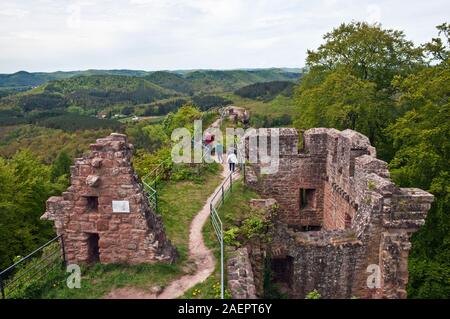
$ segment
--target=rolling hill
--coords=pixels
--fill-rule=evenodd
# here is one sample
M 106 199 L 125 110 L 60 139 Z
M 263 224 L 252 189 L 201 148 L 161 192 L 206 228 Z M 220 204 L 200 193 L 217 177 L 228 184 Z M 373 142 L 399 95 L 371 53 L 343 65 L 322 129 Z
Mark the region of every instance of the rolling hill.
M 20 71 L 12 74 L 0 74 L 0 91 L 8 89 L 25 90 L 56 80 L 60 80 L 83 76 L 91 76 L 108 75 L 115 76 L 146 77 L 147 80 L 163 87 L 171 89 L 187 94 L 192 94 L 193 90 L 201 89 L 202 84 L 207 84 L 208 90 L 223 90 L 227 91 L 241 87 L 252 83 L 269 81 L 284 80 L 296 80 L 303 74 L 303 69 L 287 68 L 273 68 L 269 69 L 264 69 L 220 70 L 188 70 L 166 71 L 118 70 L 97 70 L 71 71 L 65 72 L 61 71 L 48 73 L 42 72 L 38 72 L 32 73 L 24 71 Z

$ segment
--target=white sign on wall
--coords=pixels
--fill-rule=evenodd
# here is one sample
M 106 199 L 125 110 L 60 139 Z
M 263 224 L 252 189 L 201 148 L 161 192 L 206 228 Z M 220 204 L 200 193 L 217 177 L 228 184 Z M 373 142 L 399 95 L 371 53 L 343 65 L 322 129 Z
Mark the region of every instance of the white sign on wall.
M 113 199 L 112 204 L 113 213 L 130 213 L 130 210 L 129 201 L 118 201 L 114 200 Z

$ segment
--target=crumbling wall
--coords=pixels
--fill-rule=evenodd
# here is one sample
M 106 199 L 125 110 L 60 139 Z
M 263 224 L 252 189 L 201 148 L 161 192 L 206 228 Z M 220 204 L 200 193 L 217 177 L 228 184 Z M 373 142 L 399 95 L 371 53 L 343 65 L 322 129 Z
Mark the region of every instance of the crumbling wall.
M 285 259 L 289 257 L 293 258 L 293 267 L 291 282 L 291 287 L 290 297 L 295 298 L 304 298 L 306 294 L 317 288 L 323 298 L 349 298 L 355 295 L 359 295 L 355 288 L 357 281 L 356 275 L 361 270 L 359 261 L 364 255 L 364 248 L 361 241 L 357 239 L 351 231 L 338 230 L 326 232 L 322 231 L 302 232 L 297 232 L 281 224 L 277 226 L 276 240 L 272 248 L 272 258 Z
M 266 261 L 267 253 L 270 249 L 271 241 L 273 237 L 274 228 L 271 226 L 267 226 L 259 232 L 250 238 L 246 236 L 241 236 L 238 238 L 239 246 L 234 248 L 229 247 L 227 265 L 228 286 L 231 291 L 233 298 L 244 299 L 264 298 L 264 288 L 266 272 Z M 277 214 L 278 203 L 273 199 L 251 199 L 249 203 L 252 214 L 256 213 L 264 219 L 272 221 Z
M 130 264 L 151 263 L 158 261 L 171 262 L 176 258 L 176 250 L 166 237 L 160 216 L 151 211 L 141 185 L 131 165 L 132 145 L 128 143 L 126 135 L 114 133 L 107 137 L 97 140 L 95 144 L 90 145 L 91 153 L 85 157 L 76 159 L 75 165 L 71 167 L 71 186 L 59 197 L 50 197 L 47 202 L 47 210 L 41 218 L 53 220 L 57 234 L 64 236 L 66 255 L 67 260 L 71 263 L 88 263 L 96 261 L 103 263 L 126 263 Z
M 253 276 L 253 272 L 249 257 L 248 251 L 246 247 L 242 247 L 228 252 L 227 269 L 228 287 L 231 293 L 232 299 L 256 299 L 256 289 Z
M 251 165 L 246 168 L 246 184 L 263 196 L 276 198 L 279 207 L 278 220 L 294 227 L 309 226 L 309 225 L 318 226 L 322 225 L 323 213 L 323 181 L 325 170 L 326 156 L 315 156 L 306 152 L 299 153 L 297 148 L 298 140 L 298 132 L 293 129 L 280 129 L 279 139 L 280 141 L 279 145 L 280 157 L 278 171 L 273 174 L 261 175 L 261 165 Z M 301 189 L 308 190 L 314 190 L 314 198 L 307 207 L 301 208 L 300 195 Z M 259 135 L 267 140 L 268 149 L 271 149 L 270 129 L 269 134 L 265 137 L 260 133 Z
M 291 129 L 280 129 L 280 140 L 279 171 L 268 176 L 261 174 L 262 163 L 250 164 L 246 169 L 246 184 L 264 196 L 276 198 L 280 206 L 279 231 L 274 240 L 274 250 L 293 258 L 294 275 L 292 287 L 293 296 L 302 297 L 309 291 L 317 288 L 322 295 L 331 298 L 347 298 L 354 296 L 365 298 L 406 298 L 407 270 L 407 260 L 410 247 L 410 236 L 422 225 L 433 200 L 433 195 L 418 189 L 399 189 L 389 178 L 388 164 L 376 158 L 376 151 L 365 136 L 352 130 L 339 131 L 334 129 L 316 128 L 306 131 L 302 136 L 302 149 L 298 150 L 292 146 L 299 141 L 298 131 Z M 379 267 L 379 284 L 376 288 L 367 286 L 368 271 L 374 265 Z M 308 204 L 301 206 L 306 197 L 299 194 L 299 190 L 307 194 Z M 310 229 L 315 232 L 304 233 Z

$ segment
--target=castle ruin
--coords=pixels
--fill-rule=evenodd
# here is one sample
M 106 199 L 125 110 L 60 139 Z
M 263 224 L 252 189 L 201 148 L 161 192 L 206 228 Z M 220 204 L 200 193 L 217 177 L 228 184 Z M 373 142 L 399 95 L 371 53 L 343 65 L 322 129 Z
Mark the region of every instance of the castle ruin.
M 279 206 L 274 239 L 267 252 L 271 257 L 274 280 L 285 287 L 291 298 L 304 298 L 308 292 L 317 289 L 323 298 L 406 298 L 406 287 L 408 279 L 408 254 L 411 246 L 409 237 L 422 226 L 433 199 L 432 195 L 422 190 L 413 188 L 399 188 L 390 180 L 387 163 L 376 158 L 376 151 L 366 136 L 351 130 L 339 131 L 335 129 L 315 128 L 301 134 L 302 142 L 299 150 L 299 132 L 294 129 L 279 129 L 279 169 L 275 174 L 261 175 L 262 164 L 248 164 L 245 173 L 246 184 L 265 198 L 275 199 Z M 266 129 L 269 137 L 273 129 Z
M 99 262 L 104 264 L 117 263 L 137 264 L 141 263 L 166 262 L 173 262 L 177 255 L 175 248 L 166 237 L 160 216 L 156 215 L 150 208 L 142 188 L 131 165 L 132 145 L 128 144 L 127 137 L 121 134 L 113 133 L 109 137 L 98 139 L 95 144 L 90 145 L 91 152 L 87 157 L 75 159 L 75 165 L 71 167 L 71 186 L 59 197 L 50 197 L 47 202 L 47 210 L 41 218 L 54 221 L 57 234 L 64 236 L 66 258 L 69 263 L 90 263 Z

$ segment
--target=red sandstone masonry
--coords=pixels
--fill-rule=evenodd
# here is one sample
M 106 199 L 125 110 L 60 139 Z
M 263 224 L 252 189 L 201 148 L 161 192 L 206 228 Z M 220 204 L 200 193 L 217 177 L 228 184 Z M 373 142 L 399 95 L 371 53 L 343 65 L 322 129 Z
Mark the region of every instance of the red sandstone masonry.
M 99 261 L 104 264 L 113 263 L 125 263 L 130 264 L 162 262 L 173 262 L 177 255 L 176 250 L 166 237 L 161 219 L 149 207 L 142 187 L 131 165 L 132 145 L 128 143 L 126 135 L 114 133 L 107 137 L 100 139 L 90 146 L 91 152 L 87 157 L 75 159 L 75 165 L 71 167 L 71 185 L 62 197 L 50 197 L 47 202 L 47 211 L 41 218 L 54 221 L 56 230 L 58 235 L 64 235 L 67 256 L 67 260 L 71 263 L 87 263 L 95 261 L 92 250 L 92 244 L 89 239 L 92 234 L 98 235 L 98 245 Z M 128 201 L 130 209 L 129 213 L 113 212 L 112 201 Z M 98 206 L 93 209 L 89 209 L 89 196 L 97 198 Z
M 303 147 L 299 152 L 296 147 L 299 139 L 298 132 L 293 129 L 280 129 L 280 153 L 279 172 L 271 175 L 261 175 L 260 164 L 250 164 L 246 170 L 246 183 L 265 197 L 276 199 L 280 207 L 278 232 L 273 246 L 294 259 L 293 296 L 302 297 L 312 289 L 318 289 L 325 298 L 347 298 L 354 296 L 365 298 L 406 298 L 407 270 L 407 260 L 410 247 L 410 236 L 422 225 L 433 200 L 432 195 L 419 189 L 399 189 L 389 178 L 388 164 L 376 158 L 376 151 L 365 136 L 352 130 L 339 131 L 334 129 L 316 128 L 307 131 L 302 135 Z M 373 264 L 379 266 L 381 271 L 381 286 L 378 290 L 367 287 L 367 267 Z M 300 208 L 299 189 L 315 189 L 314 207 Z M 307 236 L 295 231 L 306 226 L 321 226 L 321 231 L 309 232 Z M 272 134 L 270 129 L 263 136 Z

